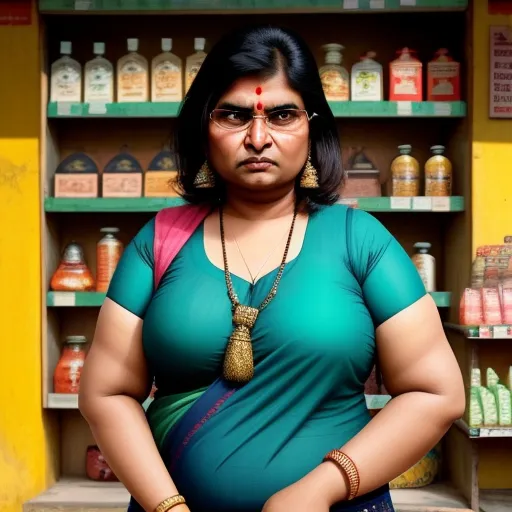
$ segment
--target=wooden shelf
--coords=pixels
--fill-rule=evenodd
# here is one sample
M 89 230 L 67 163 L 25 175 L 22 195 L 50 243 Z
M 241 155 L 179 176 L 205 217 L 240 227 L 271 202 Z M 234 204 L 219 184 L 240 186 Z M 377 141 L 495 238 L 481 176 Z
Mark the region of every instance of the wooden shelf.
M 449 323 L 444 323 L 445 329 L 461 333 L 468 339 L 492 339 L 499 340 L 512 339 L 512 325 L 501 325 L 489 326 L 485 325 L 475 326 L 468 326 Z
M 455 422 L 455 426 L 468 435 L 468 437 L 472 439 L 493 438 L 512 438 L 512 427 L 469 427 L 467 423 L 461 419 Z
M 404 117 L 421 117 L 458 118 L 465 117 L 467 110 L 465 102 L 431 102 L 427 101 L 417 102 L 406 101 L 402 102 L 386 101 L 348 101 L 346 102 L 330 102 L 329 104 L 335 117 L 340 118 L 351 117 L 355 118 Z M 96 103 L 50 102 L 47 108 L 47 118 L 142 118 L 165 117 L 172 118 L 177 116 L 180 108 L 180 102 L 163 102 L 159 103 L 145 102 L 121 103 Z
M 51 409 L 60 409 L 71 410 L 78 409 L 78 394 L 69 394 L 49 393 L 47 396 L 47 404 L 46 408 Z M 367 407 L 371 410 L 377 410 L 381 409 L 391 400 L 391 396 L 387 395 L 365 395 Z
M 129 493 L 121 483 L 113 482 L 97 482 L 82 478 L 64 479 L 58 482 L 52 487 L 38 496 L 24 504 L 22 512 L 87 512 L 100 509 L 105 512 L 109 511 L 116 512 L 125 512 L 129 501 Z
M 46 197 L 44 203 L 45 212 L 75 212 L 79 213 L 100 212 L 156 212 L 166 207 L 186 204 L 180 197 L 160 198 L 94 198 L 88 199 L 76 198 L 62 198 Z M 462 212 L 465 208 L 464 197 L 457 196 L 449 197 L 423 197 L 407 198 L 375 197 L 348 199 L 341 199 L 340 203 L 350 205 L 371 212 Z
M 110 511 L 126 510 L 130 496 L 121 483 L 112 483 L 96 482 L 85 479 L 63 479 L 46 492 L 25 503 L 23 512 L 84 512 L 99 509 L 105 512 Z M 441 484 L 435 484 L 423 488 L 415 489 L 392 490 L 391 493 L 395 508 L 401 512 L 456 512 L 470 512 L 465 501 L 451 487 Z M 489 510 L 485 512 L 498 512 Z
M 152 13 L 168 11 L 174 13 L 222 13 L 281 12 L 327 13 L 346 12 L 413 11 L 461 11 L 466 9 L 468 4 L 467 0 L 308 0 L 290 0 L 286 1 L 272 0 L 224 0 L 220 2 L 210 2 L 203 0 L 122 0 L 39 0 L 39 8 L 42 13 L 72 13 L 91 12 L 104 13 L 113 12 L 117 14 L 140 12 Z
M 98 292 L 61 292 L 49 291 L 47 294 L 47 307 L 99 307 L 103 304 L 106 294 Z M 450 307 L 451 299 L 451 292 L 431 292 L 432 297 L 434 298 L 435 302 L 438 307 Z

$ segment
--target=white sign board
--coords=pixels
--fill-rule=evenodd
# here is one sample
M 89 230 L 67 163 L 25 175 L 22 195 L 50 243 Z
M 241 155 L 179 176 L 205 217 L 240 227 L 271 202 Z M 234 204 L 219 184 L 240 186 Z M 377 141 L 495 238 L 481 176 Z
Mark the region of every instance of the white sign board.
M 512 27 L 508 26 L 490 26 L 490 109 L 489 116 L 492 118 L 512 118 Z

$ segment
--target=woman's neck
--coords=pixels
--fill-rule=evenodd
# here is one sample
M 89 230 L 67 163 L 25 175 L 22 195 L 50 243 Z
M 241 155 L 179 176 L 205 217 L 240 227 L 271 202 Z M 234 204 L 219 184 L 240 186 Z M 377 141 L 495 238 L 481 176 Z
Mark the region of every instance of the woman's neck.
M 228 195 L 224 208 L 225 213 L 232 216 L 242 218 L 248 220 L 271 220 L 290 215 L 294 212 L 296 200 L 295 192 L 293 190 L 283 196 L 262 200 L 261 196 L 253 199 L 233 194 Z

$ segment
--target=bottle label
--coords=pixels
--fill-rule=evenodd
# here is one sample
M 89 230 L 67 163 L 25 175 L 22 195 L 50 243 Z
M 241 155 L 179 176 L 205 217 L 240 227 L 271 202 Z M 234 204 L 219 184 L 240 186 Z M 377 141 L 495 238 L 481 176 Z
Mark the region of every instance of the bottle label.
M 354 88 L 353 95 L 359 99 L 381 97 L 380 75 L 377 71 L 365 70 L 355 72 L 354 81 Z
M 81 94 L 81 78 L 80 73 L 72 66 L 64 65 L 54 72 L 52 78 L 52 101 L 74 101 L 79 102 Z
M 120 85 L 119 92 L 119 97 L 131 99 L 134 101 L 146 101 L 147 91 L 147 73 L 144 67 L 135 61 L 127 61 L 121 68 L 119 76 L 119 81 Z
M 349 86 L 348 81 L 341 76 L 340 73 L 334 70 L 326 70 L 321 75 L 321 79 L 322 85 L 325 95 L 328 100 L 339 101 L 349 101 Z
M 165 61 L 160 63 L 155 67 L 153 76 L 154 84 L 154 99 L 159 100 L 172 101 L 181 98 L 181 75 L 180 68 L 170 61 Z
M 89 101 L 99 101 L 112 102 L 112 86 L 113 74 L 111 69 L 104 65 L 99 64 L 94 66 L 87 72 L 85 85 L 86 89 L 87 99 Z

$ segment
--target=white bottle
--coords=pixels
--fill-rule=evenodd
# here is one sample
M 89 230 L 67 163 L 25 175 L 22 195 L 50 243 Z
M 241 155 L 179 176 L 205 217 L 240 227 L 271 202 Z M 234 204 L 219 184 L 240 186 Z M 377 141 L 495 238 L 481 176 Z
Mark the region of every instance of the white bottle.
M 425 286 L 427 292 L 432 292 L 436 291 L 436 267 L 435 258 L 428 252 L 431 247 L 431 244 L 426 242 L 418 242 L 413 245 L 417 252 L 413 255 L 412 259 Z
M 93 48 L 93 53 L 97 56 L 86 63 L 84 75 L 84 101 L 87 103 L 97 102 L 114 103 L 114 71 L 112 63 L 103 57 L 105 50 L 105 44 L 101 42 L 95 42 Z
M 383 66 L 374 60 L 376 53 L 371 51 L 362 56 L 360 62 L 353 65 L 351 75 L 351 97 L 352 101 L 383 101 Z
M 195 53 L 187 57 L 186 62 L 186 75 L 185 92 L 187 92 L 196 76 L 207 55 L 204 51 L 206 42 L 204 38 L 194 38 L 194 45 Z
M 82 102 L 82 68 L 79 62 L 70 57 L 72 46 L 71 42 L 63 41 L 60 44 L 60 52 L 62 56 L 52 64 L 51 69 L 50 92 L 50 102 Z
M 118 102 L 147 102 L 149 99 L 149 87 L 148 64 L 147 59 L 138 53 L 137 54 L 139 41 L 135 38 L 131 38 L 127 40 L 127 46 L 129 53 L 118 60 L 117 67 L 117 98 Z
M 171 52 L 172 46 L 172 39 L 168 38 L 162 38 L 161 43 L 162 53 L 153 58 L 152 63 L 151 83 L 152 85 L 151 102 L 178 102 L 182 100 L 183 96 L 183 70 L 181 58 Z

